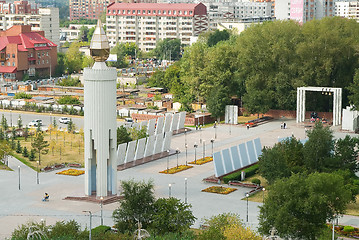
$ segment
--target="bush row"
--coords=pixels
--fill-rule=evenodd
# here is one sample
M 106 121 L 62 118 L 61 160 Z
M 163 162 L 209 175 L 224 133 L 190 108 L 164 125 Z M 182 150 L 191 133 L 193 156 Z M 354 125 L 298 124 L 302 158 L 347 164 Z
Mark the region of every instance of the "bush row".
M 245 178 L 250 177 L 257 173 L 258 169 L 259 169 L 259 165 L 257 164 L 255 164 L 241 171 L 238 171 L 223 177 L 223 181 L 227 184 L 230 181 L 240 181 L 241 179 L 241 172 L 244 171 L 245 173 Z

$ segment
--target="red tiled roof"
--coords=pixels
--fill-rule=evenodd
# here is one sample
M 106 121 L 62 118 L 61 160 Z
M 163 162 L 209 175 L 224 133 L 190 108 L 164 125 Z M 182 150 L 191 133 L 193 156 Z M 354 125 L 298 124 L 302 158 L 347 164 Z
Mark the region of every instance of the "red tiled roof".
M 17 68 L 12 66 L 0 66 L 0 72 L 3 73 L 12 73 L 16 72 Z

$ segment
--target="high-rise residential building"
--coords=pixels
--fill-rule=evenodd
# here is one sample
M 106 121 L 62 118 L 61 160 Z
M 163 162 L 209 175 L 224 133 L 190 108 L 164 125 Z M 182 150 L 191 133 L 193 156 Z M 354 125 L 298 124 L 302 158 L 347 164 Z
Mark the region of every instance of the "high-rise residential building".
M 31 25 L 33 31 L 44 31 L 45 37 L 51 41 L 58 45 L 59 43 L 59 8 L 37 8 L 36 14 L 20 13 L 5 13 L 0 11 L 0 30 L 4 31 L 10 28 L 15 25 Z
M 38 5 L 35 3 L 30 3 L 27 1 L 15 1 L 12 3 L 8 3 L 5 1 L 0 1 L 0 13 L 7 14 L 38 14 Z
M 324 17 L 331 16 L 335 16 L 335 0 L 283 0 L 279 1 L 276 1 L 275 6 L 275 16 L 277 20 L 284 20 L 291 19 L 303 23 L 315 19 L 320 19 Z
M 87 19 L 98 19 L 98 18 L 101 13 L 106 11 L 106 7 L 111 3 L 117 1 L 115 0 L 69 0 L 69 2 L 70 20 Z
M 338 16 L 347 18 L 354 19 L 359 22 L 359 2 L 357 1 L 344 1 L 340 2 L 336 2 L 335 5 L 335 15 Z
M 155 48 L 156 44 L 159 40 L 168 38 L 173 39 L 180 39 L 182 44 L 189 45 L 191 37 L 196 36 L 208 29 L 208 19 L 206 6 L 201 3 L 197 4 L 176 4 L 154 3 L 114 3 L 108 6 L 106 17 L 107 34 L 111 47 L 122 42 L 135 42 L 141 50 L 149 51 Z
M 25 74 L 32 76 L 38 75 L 41 76 L 48 76 L 54 73 L 57 62 L 57 45 L 44 37 L 44 31 L 37 32 L 33 32 L 30 25 L 15 25 L 9 29 L 0 32 L 0 80 L 10 81 L 21 80 Z

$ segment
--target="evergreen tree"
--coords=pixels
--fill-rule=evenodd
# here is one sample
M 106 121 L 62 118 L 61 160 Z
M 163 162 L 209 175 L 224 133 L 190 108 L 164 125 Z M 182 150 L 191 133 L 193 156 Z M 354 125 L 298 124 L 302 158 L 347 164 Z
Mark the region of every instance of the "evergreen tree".
M 56 128 L 57 126 L 56 118 L 54 116 L 53 123 L 53 127 Z
M 26 147 L 26 145 L 23 150 L 22 156 L 23 155 L 24 157 L 28 157 L 28 151 Z
M 24 130 L 23 135 L 26 142 L 29 135 L 29 129 L 27 125 Z
M 1 123 L 2 128 L 4 131 L 8 130 L 9 126 L 8 125 L 7 120 L 4 115 L 3 113 Z
M 22 128 L 23 127 L 21 115 L 19 115 L 18 122 L 17 121 L 18 128 Z
M 35 149 L 31 149 L 30 153 L 29 158 L 30 161 L 34 161 L 35 159 Z
M 21 145 L 19 139 L 17 142 L 16 152 L 19 153 L 23 152 L 22 151 Z

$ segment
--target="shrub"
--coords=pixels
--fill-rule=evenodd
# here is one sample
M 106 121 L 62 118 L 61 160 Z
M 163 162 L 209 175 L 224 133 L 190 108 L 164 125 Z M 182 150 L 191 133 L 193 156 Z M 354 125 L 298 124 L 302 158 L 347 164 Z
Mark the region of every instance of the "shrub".
M 343 231 L 346 232 L 353 232 L 354 231 L 354 227 L 350 226 L 344 226 L 344 227 Z
M 257 178 L 255 178 L 250 181 L 254 184 L 259 185 L 261 184 L 261 180 Z
M 106 232 L 111 230 L 111 227 L 103 225 L 101 225 L 97 227 L 92 229 L 92 233 L 95 235 L 96 234 L 104 234 Z
M 15 94 L 14 98 L 17 99 L 31 99 L 32 97 L 32 95 L 31 94 L 27 94 L 24 92 L 19 92 Z
M 235 172 L 224 177 L 223 176 L 223 180 L 226 184 L 227 183 L 230 181 L 237 180 L 237 181 L 241 180 L 241 171 L 237 171 L 239 172 Z M 245 175 L 246 177 L 250 177 L 257 173 L 258 169 L 259 169 L 259 165 L 257 164 L 255 164 L 243 170 L 246 174 Z
M 78 98 L 70 96 L 64 96 L 62 97 L 58 100 L 58 103 L 62 105 L 68 104 L 71 105 L 75 104 L 79 104 L 81 103 L 78 99 Z

